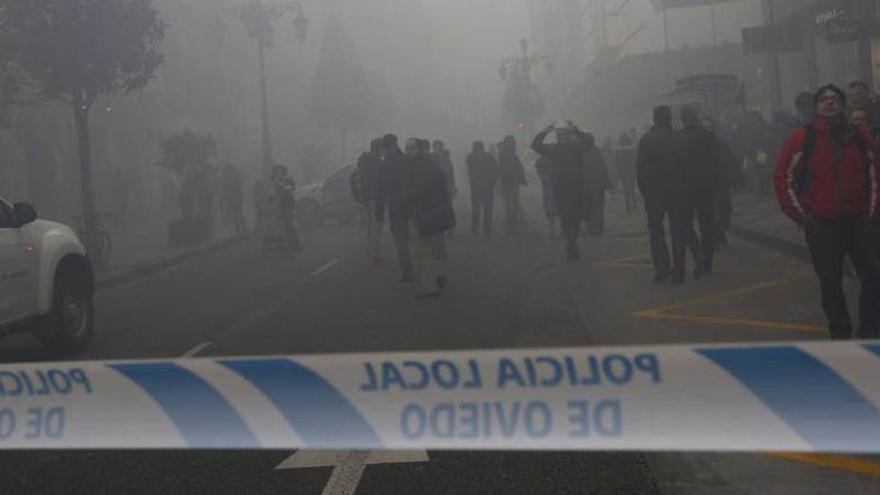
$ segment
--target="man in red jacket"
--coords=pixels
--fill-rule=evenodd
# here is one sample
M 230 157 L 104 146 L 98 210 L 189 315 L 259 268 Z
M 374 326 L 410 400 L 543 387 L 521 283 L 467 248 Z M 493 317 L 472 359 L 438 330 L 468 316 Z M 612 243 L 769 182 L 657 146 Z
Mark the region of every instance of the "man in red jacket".
M 834 85 L 826 85 L 815 94 L 816 116 L 814 122 L 795 131 L 785 144 L 780 154 L 774 178 L 776 196 L 784 213 L 804 228 L 807 242 L 821 286 L 823 308 L 829 320 L 829 328 L 832 339 L 847 339 L 852 337 L 852 325 L 842 287 L 842 271 L 844 256 L 849 256 L 862 283 L 860 306 L 860 325 L 856 333 L 856 338 L 877 338 L 880 330 L 880 271 L 878 255 L 878 163 L 875 157 L 875 144 L 867 132 L 853 128 L 844 117 L 846 94 Z

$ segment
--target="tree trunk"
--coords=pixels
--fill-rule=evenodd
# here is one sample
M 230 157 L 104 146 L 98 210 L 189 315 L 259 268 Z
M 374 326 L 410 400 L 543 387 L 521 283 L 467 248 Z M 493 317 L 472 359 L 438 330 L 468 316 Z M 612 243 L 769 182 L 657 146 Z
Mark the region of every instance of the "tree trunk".
M 261 141 L 262 147 L 262 159 L 263 173 L 268 177 L 274 164 L 272 144 L 272 136 L 270 128 L 270 124 L 268 103 L 267 72 L 265 57 L 265 44 L 262 38 L 258 38 L 258 56 L 260 76 L 261 117 L 262 135 Z
M 80 169 L 82 216 L 83 231 L 81 235 L 89 257 L 95 267 L 100 270 L 104 269 L 103 262 L 98 255 L 99 251 L 97 231 L 97 212 L 95 202 L 92 175 L 91 143 L 89 129 L 89 108 L 84 102 L 75 102 L 73 106 L 75 123 L 78 141 L 78 154 Z
M 340 165 L 344 165 L 346 161 L 347 151 L 347 130 L 344 128 L 340 128 L 339 132 L 340 134 L 340 144 L 341 154 Z

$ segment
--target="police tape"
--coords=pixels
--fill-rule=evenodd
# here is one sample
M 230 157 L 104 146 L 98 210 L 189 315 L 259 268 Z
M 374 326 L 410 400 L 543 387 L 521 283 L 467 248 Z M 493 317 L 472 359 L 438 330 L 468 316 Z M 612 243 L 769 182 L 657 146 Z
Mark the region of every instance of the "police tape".
M 475 449 L 784 451 L 880 453 L 880 345 L 865 342 L 815 343 L 788 344 L 639 347 L 325 355 L 285 357 L 19 364 L 0 364 L 0 449 L 84 449 L 88 448 L 253 449 Z

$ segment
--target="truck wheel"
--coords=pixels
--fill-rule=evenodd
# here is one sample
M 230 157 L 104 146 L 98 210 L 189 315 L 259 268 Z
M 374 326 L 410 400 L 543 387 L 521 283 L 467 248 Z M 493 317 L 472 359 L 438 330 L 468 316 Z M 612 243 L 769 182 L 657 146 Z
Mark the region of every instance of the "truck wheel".
M 93 337 L 95 320 L 94 301 L 88 269 L 71 264 L 67 264 L 60 267 L 55 279 L 52 310 L 44 319 L 39 335 L 40 340 L 53 357 L 74 357 L 84 352 Z

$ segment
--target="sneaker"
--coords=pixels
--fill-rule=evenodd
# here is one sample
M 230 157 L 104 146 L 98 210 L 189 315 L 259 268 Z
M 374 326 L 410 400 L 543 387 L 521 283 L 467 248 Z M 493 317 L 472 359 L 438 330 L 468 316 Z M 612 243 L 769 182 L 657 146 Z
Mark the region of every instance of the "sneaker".
M 672 275 L 671 271 L 667 270 L 656 274 L 653 279 L 653 283 L 660 284 L 662 284 L 666 282 Z

